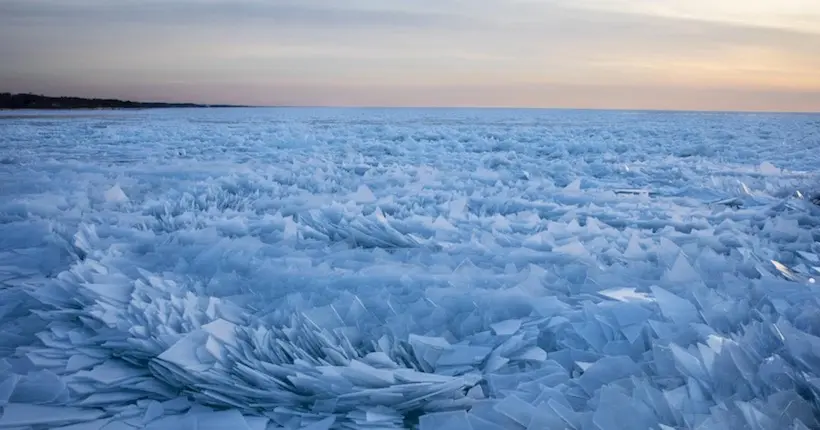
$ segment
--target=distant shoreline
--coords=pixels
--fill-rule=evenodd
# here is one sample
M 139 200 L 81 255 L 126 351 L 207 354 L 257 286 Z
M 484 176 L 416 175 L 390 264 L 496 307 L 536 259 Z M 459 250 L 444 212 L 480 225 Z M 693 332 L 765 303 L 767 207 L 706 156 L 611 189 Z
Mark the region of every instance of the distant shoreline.
M 138 102 L 127 100 L 72 97 L 53 97 L 34 94 L 22 94 L 0 93 L 0 111 L 33 110 L 124 110 L 147 109 L 176 108 L 245 108 L 250 106 L 213 104 L 177 103 L 155 102 Z

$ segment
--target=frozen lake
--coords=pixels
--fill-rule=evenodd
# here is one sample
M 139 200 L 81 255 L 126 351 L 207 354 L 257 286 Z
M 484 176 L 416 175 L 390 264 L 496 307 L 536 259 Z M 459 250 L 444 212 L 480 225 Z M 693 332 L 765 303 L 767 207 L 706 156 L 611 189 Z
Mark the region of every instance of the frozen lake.
M 0 428 L 133 429 L 527 429 L 807 429 L 820 427 L 820 234 L 820 208 L 808 201 L 820 188 L 820 115 L 532 110 L 384 109 L 171 109 L 165 110 L 80 112 L 0 112 Z

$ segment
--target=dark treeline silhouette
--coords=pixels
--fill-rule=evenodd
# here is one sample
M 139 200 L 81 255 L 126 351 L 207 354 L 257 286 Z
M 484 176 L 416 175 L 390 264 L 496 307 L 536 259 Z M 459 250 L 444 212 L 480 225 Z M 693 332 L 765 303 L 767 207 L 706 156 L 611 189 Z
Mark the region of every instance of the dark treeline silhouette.
M 187 103 L 169 103 L 125 101 L 114 99 L 105 99 L 70 97 L 51 97 L 33 94 L 22 94 L 0 93 L 0 109 L 128 109 L 151 108 L 170 108 L 193 107 L 197 108 L 212 107 L 239 107 L 230 105 L 206 105 Z

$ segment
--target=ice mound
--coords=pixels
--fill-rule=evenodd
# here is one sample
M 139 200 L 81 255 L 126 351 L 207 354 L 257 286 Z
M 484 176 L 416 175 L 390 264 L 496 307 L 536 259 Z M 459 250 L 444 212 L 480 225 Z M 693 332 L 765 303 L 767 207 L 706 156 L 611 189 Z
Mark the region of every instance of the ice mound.
M 526 121 L 495 112 L 465 119 L 457 114 L 384 113 L 386 121 L 351 113 L 251 113 L 238 119 L 217 110 L 170 113 L 135 129 L 130 120 L 108 126 L 130 137 L 101 159 L 91 156 L 111 135 L 85 137 L 97 118 L 54 121 L 54 136 L 84 136 L 74 147 L 27 126 L 3 128 L 9 142 L 28 142 L 33 153 L 26 163 L 0 166 L 0 231 L 0 429 L 446 429 L 807 429 L 820 427 L 820 250 L 817 231 L 820 213 L 807 199 L 774 192 L 807 179 L 813 151 L 788 163 L 782 157 L 802 151 L 764 133 L 748 134 L 756 150 L 725 164 L 737 147 L 712 139 L 717 116 L 649 114 L 643 119 L 616 113 L 581 113 Z M 716 142 L 709 154 L 681 159 L 676 144 L 691 140 Z M 777 129 L 795 121 L 763 116 L 752 123 Z M 257 141 L 238 138 L 234 125 L 266 137 Z M 789 170 L 761 166 L 759 156 Z M 752 126 L 740 115 L 736 132 Z M 608 125 L 596 133 L 595 120 Z

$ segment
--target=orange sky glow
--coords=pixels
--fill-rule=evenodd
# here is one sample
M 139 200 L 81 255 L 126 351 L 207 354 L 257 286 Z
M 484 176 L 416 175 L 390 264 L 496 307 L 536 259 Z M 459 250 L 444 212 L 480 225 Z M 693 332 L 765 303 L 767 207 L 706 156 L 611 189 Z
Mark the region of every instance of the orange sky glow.
M 0 91 L 154 100 L 263 105 L 336 106 L 476 106 L 718 110 L 820 111 L 820 2 L 813 0 L 352 0 L 341 1 L 293 0 L 0 0 L 0 75 Z

